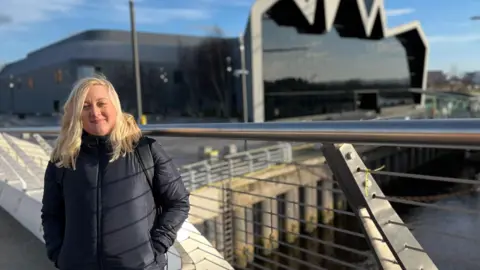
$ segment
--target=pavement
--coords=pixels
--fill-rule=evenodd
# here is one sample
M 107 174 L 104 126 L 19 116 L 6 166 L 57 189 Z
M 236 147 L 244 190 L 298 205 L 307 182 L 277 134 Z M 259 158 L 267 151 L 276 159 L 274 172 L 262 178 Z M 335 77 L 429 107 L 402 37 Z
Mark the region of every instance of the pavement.
M 46 251 L 43 243 L 26 229 L 4 210 L 0 207 L 0 270 L 54 270 L 55 268 L 51 262 L 47 258 Z

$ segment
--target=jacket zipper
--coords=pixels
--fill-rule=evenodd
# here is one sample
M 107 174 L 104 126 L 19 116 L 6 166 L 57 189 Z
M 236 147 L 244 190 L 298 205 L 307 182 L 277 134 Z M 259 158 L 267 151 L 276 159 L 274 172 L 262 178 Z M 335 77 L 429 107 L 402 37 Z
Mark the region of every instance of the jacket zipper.
M 102 216 L 101 209 L 101 183 L 102 185 L 101 176 L 101 161 L 100 148 L 99 150 L 100 143 L 98 139 L 97 140 L 97 154 L 98 158 L 97 175 L 97 258 L 99 266 L 99 269 L 102 270 L 103 266 L 101 250 L 102 245 L 101 241 L 101 214 Z

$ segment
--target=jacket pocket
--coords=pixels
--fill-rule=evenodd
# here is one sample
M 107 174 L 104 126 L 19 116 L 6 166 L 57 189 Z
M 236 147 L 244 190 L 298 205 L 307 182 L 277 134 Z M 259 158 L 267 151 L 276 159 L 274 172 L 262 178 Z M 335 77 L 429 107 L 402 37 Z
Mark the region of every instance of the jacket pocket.
M 168 256 L 166 252 L 165 254 L 161 254 L 157 257 L 156 261 L 157 265 L 158 266 L 162 269 L 164 269 L 167 264 L 168 260 L 167 256 Z
M 154 247 L 153 242 L 150 236 L 149 239 L 149 243 L 154 256 L 154 261 L 157 262 L 157 252 L 155 248 Z
M 62 253 L 64 245 L 63 244 L 60 248 L 58 255 L 55 260 L 54 264 L 57 269 L 61 269 L 63 266 L 63 264 Z

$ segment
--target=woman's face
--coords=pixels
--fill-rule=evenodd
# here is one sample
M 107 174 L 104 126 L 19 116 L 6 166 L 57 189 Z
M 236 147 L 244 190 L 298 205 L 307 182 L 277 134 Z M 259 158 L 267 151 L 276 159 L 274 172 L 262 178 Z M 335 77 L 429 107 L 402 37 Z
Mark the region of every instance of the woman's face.
M 107 87 L 100 85 L 93 85 L 88 91 L 83 107 L 81 117 L 84 130 L 92 135 L 103 136 L 108 135 L 112 130 L 115 124 L 117 113 L 115 107 L 111 101 L 109 92 Z

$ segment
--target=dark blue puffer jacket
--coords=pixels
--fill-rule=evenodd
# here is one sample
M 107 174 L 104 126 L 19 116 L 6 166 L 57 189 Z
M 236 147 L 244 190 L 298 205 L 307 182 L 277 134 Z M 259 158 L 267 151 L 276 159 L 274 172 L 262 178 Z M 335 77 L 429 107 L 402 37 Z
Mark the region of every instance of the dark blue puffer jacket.
M 109 145 L 106 138 L 84 135 L 75 170 L 69 169 L 60 169 L 50 162 L 46 170 L 42 212 L 41 217 L 44 230 L 44 237 L 48 256 L 60 270 L 153 270 L 162 269 L 165 265 L 165 253 L 174 243 L 177 232 L 188 216 L 189 208 L 189 194 L 184 185 L 177 169 L 159 143 L 150 138 L 144 138 L 150 145 L 154 163 L 153 193 L 162 210 L 158 216 L 150 187 L 142 168 L 135 154 L 131 153 L 109 164 Z

